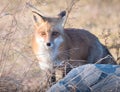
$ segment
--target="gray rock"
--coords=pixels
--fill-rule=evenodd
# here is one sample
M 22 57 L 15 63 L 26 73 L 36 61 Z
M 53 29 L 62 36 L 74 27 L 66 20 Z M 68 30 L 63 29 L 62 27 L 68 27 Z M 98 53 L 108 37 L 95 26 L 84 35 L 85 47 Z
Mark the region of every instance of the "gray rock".
M 119 92 L 120 88 L 120 66 L 118 65 L 102 64 L 88 64 L 86 65 L 85 65 L 72 69 L 65 77 L 50 88 L 47 92 Z

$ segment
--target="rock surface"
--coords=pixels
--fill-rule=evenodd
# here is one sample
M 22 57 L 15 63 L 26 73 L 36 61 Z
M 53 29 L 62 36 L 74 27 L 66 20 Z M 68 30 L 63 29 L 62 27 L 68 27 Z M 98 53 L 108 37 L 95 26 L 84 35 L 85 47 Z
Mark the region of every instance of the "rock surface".
M 64 78 L 50 88 L 47 92 L 119 92 L 120 88 L 120 66 L 118 65 L 112 65 L 96 64 L 89 64 L 85 65 L 75 68 L 68 73 L 65 78 Z

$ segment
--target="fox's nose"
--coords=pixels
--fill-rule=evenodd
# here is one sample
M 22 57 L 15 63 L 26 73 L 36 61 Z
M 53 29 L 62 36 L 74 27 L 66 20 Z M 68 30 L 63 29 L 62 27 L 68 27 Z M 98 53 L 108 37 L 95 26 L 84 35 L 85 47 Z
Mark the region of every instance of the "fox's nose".
M 48 43 L 45 45 L 50 46 L 51 46 L 51 43 Z

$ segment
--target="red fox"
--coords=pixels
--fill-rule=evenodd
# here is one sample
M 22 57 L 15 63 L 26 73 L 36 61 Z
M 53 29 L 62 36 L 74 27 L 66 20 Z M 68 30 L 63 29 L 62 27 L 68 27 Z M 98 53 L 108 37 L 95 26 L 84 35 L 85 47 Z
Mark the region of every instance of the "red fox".
M 82 29 L 68 28 L 64 28 L 64 24 L 66 16 L 66 12 L 65 11 L 61 11 L 56 17 L 46 17 L 36 12 L 33 12 L 33 17 L 34 25 L 35 29 L 34 34 L 32 41 L 32 47 L 35 54 L 39 61 L 40 68 L 44 70 L 48 69 L 52 69 L 54 65 L 58 65 L 58 66 L 63 62 L 61 61 L 73 60 L 73 62 L 70 64 L 74 64 L 74 60 L 75 61 L 79 61 L 80 65 L 91 63 L 95 63 L 102 58 L 103 58 L 108 55 L 112 56 L 109 52 L 107 48 L 103 45 L 100 42 L 96 36 L 86 30 Z M 111 61 L 104 59 L 100 62 L 97 63 L 108 64 L 116 64 L 116 62 L 114 62 L 114 60 Z

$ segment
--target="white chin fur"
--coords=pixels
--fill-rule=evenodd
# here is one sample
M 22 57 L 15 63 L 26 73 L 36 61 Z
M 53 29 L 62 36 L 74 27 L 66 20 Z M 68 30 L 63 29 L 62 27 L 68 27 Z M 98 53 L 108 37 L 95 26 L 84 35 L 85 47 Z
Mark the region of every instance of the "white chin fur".
M 42 70 L 47 70 L 51 68 L 49 64 L 44 62 L 39 62 L 39 65 Z

